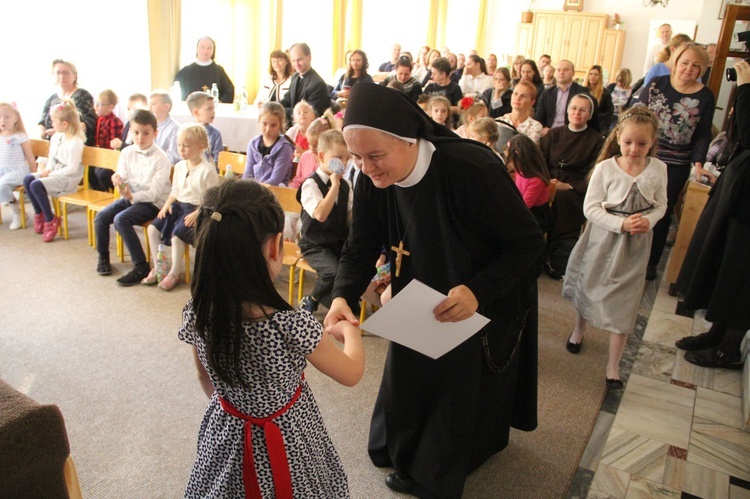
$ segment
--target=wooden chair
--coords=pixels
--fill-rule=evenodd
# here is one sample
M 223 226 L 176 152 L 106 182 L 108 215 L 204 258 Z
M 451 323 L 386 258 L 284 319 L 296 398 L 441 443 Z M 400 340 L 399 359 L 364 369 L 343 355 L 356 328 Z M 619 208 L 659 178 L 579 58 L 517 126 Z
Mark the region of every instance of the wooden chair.
M 83 184 L 76 192 L 60 196 L 56 199 L 57 213 L 61 214 L 63 235 L 64 239 L 68 240 L 68 220 L 67 213 L 68 205 L 74 205 L 86 207 L 88 214 L 88 205 L 95 203 L 100 203 L 104 202 L 111 203 L 115 199 L 112 193 L 99 191 L 91 189 L 88 178 L 89 174 L 89 167 L 93 166 L 108 169 L 114 172 L 116 170 L 120 154 L 120 150 L 112 150 L 95 147 L 85 146 L 83 152 L 82 161 L 84 165 L 84 177 Z M 90 243 L 93 237 L 92 232 L 93 226 L 87 222 L 88 239 Z
M 219 175 L 223 177 L 225 174 L 227 169 L 231 167 L 232 172 L 239 177 L 244 173 L 247 161 L 247 157 L 245 154 L 221 151 L 218 157 L 218 163 Z
M 301 301 L 304 285 L 304 279 L 305 271 L 315 273 L 315 270 L 304 260 L 298 245 L 294 242 L 284 241 L 284 259 L 283 264 L 289 266 L 289 289 L 288 302 L 294 306 L 294 281 L 295 271 L 299 268 L 299 281 L 298 286 L 297 301 Z M 283 210 L 287 212 L 300 213 L 302 208 L 296 198 L 297 194 L 297 189 L 264 184 L 277 198 Z
M 35 158 L 42 157 L 47 157 L 49 153 L 49 141 L 37 139 L 30 139 L 33 154 Z M 25 189 L 23 185 L 14 188 L 14 192 L 18 193 L 18 200 L 21 218 L 21 227 L 25 229 L 26 225 L 25 198 L 24 200 Z M 0 211 L 0 224 L 2 224 L 2 215 Z

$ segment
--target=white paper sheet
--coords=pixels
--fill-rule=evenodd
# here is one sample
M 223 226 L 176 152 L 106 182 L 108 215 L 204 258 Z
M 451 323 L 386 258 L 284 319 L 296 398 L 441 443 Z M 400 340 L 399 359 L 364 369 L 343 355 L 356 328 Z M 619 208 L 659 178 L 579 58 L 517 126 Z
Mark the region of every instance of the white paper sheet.
M 432 310 L 447 297 L 414 279 L 385 305 L 363 323 L 361 329 L 417 351 L 435 360 L 465 341 L 488 323 L 489 319 L 477 313 L 465 320 L 458 322 L 438 322 Z

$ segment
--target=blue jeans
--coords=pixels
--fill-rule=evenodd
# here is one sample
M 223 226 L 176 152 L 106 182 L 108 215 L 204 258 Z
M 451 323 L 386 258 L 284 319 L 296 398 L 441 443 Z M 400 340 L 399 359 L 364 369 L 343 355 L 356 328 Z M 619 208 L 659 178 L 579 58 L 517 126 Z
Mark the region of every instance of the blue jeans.
M 147 261 L 139 238 L 135 231 L 134 226 L 139 225 L 154 219 L 160 210 L 151 203 L 132 203 L 126 199 L 120 198 L 98 213 L 95 219 L 95 231 L 97 243 L 97 251 L 101 257 L 109 259 L 110 225 L 114 224 L 115 228 L 120 235 L 131 256 L 133 264 L 138 265 Z

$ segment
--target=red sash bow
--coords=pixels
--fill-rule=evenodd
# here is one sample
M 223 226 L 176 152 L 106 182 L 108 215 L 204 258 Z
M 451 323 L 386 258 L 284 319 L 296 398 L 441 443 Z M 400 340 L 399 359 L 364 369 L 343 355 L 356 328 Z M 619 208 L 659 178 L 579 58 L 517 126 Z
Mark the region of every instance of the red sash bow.
M 285 446 L 281 432 L 273 420 L 288 411 L 298 398 L 301 392 L 302 385 L 300 384 L 289 402 L 278 411 L 265 418 L 253 418 L 239 411 L 223 398 L 219 397 L 222 409 L 230 415 L 245 421 L 244 432 L 243 481 L 246 499 L 262 499 L 256 470 L 254 462 L 252 444 L 252 425 L 263 427 L 264 431 L 271 469 L 274 482 L 274 488 L 277 499 L 293 499 L 291 479 Z M 302 377 L 304 381 L 304 372 Z

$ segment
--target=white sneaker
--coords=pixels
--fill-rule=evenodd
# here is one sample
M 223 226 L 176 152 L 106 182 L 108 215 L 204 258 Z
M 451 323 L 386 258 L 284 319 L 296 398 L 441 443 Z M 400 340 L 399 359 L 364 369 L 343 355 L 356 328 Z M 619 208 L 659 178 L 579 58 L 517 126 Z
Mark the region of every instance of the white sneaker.
M 10 230 L 16 230 L 21 228 L 22 226 L 22 219 L 20 213 L 19 214 L 15 214 L 13 215 L 13 219 L 9 227 Z M 28 217 L 25 218 L 28 220 Z

